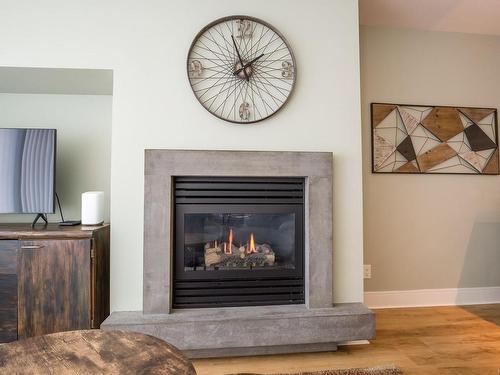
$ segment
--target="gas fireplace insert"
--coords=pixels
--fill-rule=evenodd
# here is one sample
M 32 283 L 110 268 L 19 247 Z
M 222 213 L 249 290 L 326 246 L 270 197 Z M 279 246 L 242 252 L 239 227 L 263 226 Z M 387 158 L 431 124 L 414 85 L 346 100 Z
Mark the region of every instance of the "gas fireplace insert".
M 298 304 L 304 303 L 304 178 L 202 177 L 176 177 L 174 181 L 175 219 L 174 242 L 174 271 L 173 308 Z

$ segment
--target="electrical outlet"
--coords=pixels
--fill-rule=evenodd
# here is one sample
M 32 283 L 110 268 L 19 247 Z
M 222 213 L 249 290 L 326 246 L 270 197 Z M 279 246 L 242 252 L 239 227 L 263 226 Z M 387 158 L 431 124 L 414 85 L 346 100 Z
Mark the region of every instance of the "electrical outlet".
M 371 279 L 371 273 L 372 275 L 371 266 L 370 264 L 366 264 L 364 265 L 363 266 L 363 275 L 364 279 Z

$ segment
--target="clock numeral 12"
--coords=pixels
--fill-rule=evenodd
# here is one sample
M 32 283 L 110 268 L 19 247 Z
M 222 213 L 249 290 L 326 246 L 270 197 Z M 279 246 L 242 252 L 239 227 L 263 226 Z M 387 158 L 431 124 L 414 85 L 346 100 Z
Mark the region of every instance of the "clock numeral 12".
M 237 35 L 238 38 L 252 38 L 253 32 L 252 23 L 250 20 L 246 19 L 237 19 L 236 22 L 238 34 Z

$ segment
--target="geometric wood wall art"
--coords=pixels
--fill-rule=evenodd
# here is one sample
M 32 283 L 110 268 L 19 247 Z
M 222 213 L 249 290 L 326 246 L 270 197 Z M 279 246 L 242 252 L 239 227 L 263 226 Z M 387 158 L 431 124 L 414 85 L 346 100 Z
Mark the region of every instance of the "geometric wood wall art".
M 499 175 L 499 162 L 497 116 L 497 110 L 492 108 L 479 108 L 436 106 L 404 105 L 381 103 L 371 103 L 372 142 L 372 173 L 413 173 L 472 174 Z

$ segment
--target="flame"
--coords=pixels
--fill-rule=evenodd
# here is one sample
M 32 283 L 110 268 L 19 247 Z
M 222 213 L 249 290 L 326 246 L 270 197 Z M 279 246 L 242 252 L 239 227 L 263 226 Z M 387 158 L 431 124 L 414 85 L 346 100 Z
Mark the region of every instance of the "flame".
M 256 253 L 256 251 L 254 237 L 253 233 L 250 234 L 250 239 L 248 249 L 248 253 Z
M 225 253 L 227 254 L 231 254 L 232 252 L 233 233 L 233 231 L 231 227 L 229 231 L 228 242 L 228 246 L 227 251 L 225 247 Z

